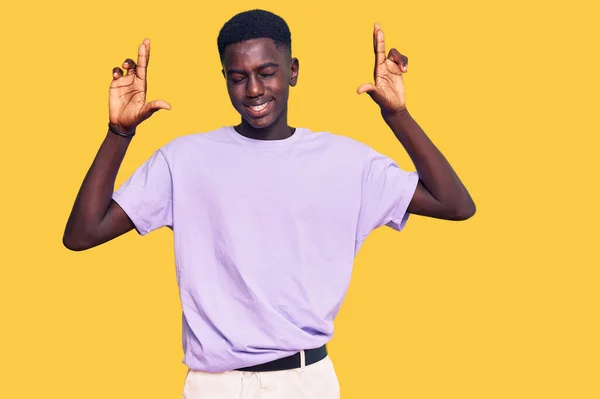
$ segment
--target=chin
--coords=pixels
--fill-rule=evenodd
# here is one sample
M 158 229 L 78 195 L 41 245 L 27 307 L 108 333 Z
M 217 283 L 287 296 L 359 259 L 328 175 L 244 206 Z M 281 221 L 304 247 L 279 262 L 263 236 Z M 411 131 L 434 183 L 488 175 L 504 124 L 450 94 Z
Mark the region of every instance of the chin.
M 256 129 L 262 129 L 267 128 L 272 125 L 278 120 L 270 118 L 270 115 L 266 115 L 265 117 L 261 118 L 248 118 L 244 116 L 243 117 L 244 121 L 249 125 Z
M 262 129 L 267 128 L 273 124 L 272 122 L 268 123 L 268 122 L 263 123 L 260 121 L 256 121 L 252 122 L 247 120 L 245 121 L 251 126 L 256 129 Z

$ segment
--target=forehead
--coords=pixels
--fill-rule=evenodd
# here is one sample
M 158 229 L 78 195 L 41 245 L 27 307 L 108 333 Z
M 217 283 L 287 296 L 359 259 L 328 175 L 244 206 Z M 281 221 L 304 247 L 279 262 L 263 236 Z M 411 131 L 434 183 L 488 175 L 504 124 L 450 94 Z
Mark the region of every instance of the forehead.
M 269 38 L 262 38 L 258 39 L 253 39 L 237 43 L 231 44 L 226 47 L 223 62 L 226 67 L 231 67 L 235 66 L 239 67 L 246 66 L 259 65 L 268 62 L 273 62 L 280 63 L 286 59 L 284 49 L 278 49 L 274 41 Z

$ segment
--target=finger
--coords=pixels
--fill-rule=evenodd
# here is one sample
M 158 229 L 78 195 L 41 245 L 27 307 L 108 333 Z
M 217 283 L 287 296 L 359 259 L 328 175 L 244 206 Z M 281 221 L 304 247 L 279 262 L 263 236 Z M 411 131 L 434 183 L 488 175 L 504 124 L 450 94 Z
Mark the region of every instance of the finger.
M 141 111 L 141 115 L 144 120 L 148 118 L 157 111 L 161 109 L 171 110 L 171 105 L 167 102 L 163 100 L 155 100 L 145 104 Z
M 371 92 L 376 89 L 375 88 L 372 84 L 368 83 L 367 84 L 363 84 L 357 89 L 357 93 L 360 94 L 367 92 Z
M 357 92 L 360 96 L 360 94 L 367 93 L 371 98 L 373 100 L 377 103 L 380 104 L 382 100 L 382 95 L 379 89 L 375 86 L 369 83 L 365 84 L 362 84 L 357 90 Z
M 150 40 L 146 38 L 138 47 L 138 58 L 137 67 L 138 77 L 145 79 L 147 72 L 147 67 L 149 62 L 150 48 Z
M 136 66 L 135 62 L 132 59 L 128 58 L 123 62 L 122 66 L 127 72 L 127 74 L 131 74 L 135 72 Z
M 396 64 L 400 67 L 402 72 L 407 72 L 408 61 L 408 57 L 405 56 L 400 53 L 397 49 L 393 48 L 389 51 L 387 58 Z
M 376 63 L 377 66 L 385 62 L 386 57 L 385 53 L 384 33 L 380 28 L 380 26 L 377 22 L 374 27 L 374 35 L 373 39 L 374 43 L 374 48 Z
M 114 67 L 112 72 L 113 78 L 115 80 L 123 76 L 123 71 L 122 69 L 118 67 Z

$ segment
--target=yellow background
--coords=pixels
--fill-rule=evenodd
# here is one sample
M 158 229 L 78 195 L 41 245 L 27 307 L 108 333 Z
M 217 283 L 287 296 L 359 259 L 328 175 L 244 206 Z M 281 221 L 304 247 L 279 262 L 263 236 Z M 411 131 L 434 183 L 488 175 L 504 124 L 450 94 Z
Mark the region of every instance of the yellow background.
M 238 122 L 222 80 L 216 46 L 217 31 L 233 13 L 258 6 L 283 15 L 292 29 L 294 55 L 300 58 L 299 85 L 291 91 L 290 124 L 351 136 L 396 159 L 406 170 L 414 167 L 383 121 L 370 97 L 356 95 L 356 88 L 372 78 L 371 24 L 379 20 L 386 34 L 388 49 L 395 46 L 411 60 L 406 80 L 408 108 L 455 168 L 475 198 L 479 210 L 473 219 L 460 223 L 412 217 L 403 234 L 380 228 L 368 239 L 358 256 L 353 280 L 329 349 L 340 379 L 343 398 L 600 398 L 600 383 L 598 237 L 598 62 L 598 8 L 590 1 L 374 1 L 361 3 L 313 1 L 216 2 L 72 2 L 14 2 L 3 6 L 0 19 L 2 222 L 0 262 L 0 398 L 180 398 L 186 369 L 181 362 L 181 322 L 170 231 L 163 229 L 142 238 L 133 233 L 81 254 L 67 251 L 60 241 L 76 192 L 106 132 L 108 87 L 112 68 L 128 57 L 135 58 L 138 44 L 147 36 L 152 40 L 148 99 L 164 99 L 172 103 L 172 111 L 160 111 L 140 127 L 116 181 L 119 185 L 159 146 L 178 136 Z

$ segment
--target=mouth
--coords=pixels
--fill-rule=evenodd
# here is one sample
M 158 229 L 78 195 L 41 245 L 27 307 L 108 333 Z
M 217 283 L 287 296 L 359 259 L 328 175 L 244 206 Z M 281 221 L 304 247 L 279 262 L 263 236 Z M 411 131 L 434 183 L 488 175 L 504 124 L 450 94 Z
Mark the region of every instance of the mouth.
M 271 108 L 274 101 L 275 100 L 268 100 L 270 101 L 254 106 L 244 105 L 246 109 L 250 115 L 256 118 L 261 117 L 267 114 Z

